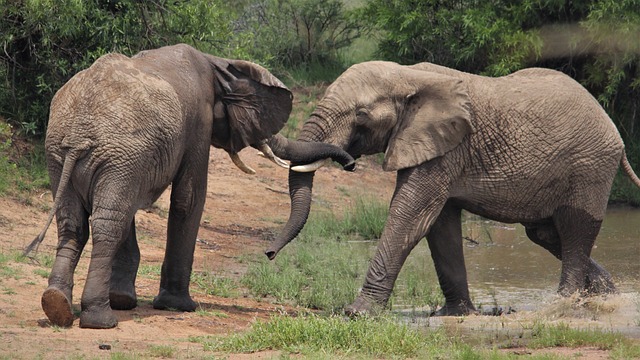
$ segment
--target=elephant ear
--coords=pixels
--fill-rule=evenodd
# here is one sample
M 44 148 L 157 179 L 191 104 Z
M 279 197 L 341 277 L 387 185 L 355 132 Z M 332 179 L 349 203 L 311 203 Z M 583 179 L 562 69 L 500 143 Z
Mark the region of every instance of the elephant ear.
M 259 143 L 263 140 L 277 133 L 285 124 L 291 111 L 293 95 L 283 83 L 264 68 L 259 65 L 246 61 L 214 58 L 217 79 L 216 96 L 221 96 L 221 100 L 217 100 L 214 110 L 215 118 L 225 117 L 228 124 L 228 140 L 219 145 L 230 152 L 238 152 L 245 147 Z
M 475 131 L 471 118 L 470 101 L 466 88 L 461 80 L 447 75 L 410 69 L 405 69 L 406 73 L 400 75 L 410 84 L 417 85 L 405 99 L 404 111 L 400 114 L 386 150 L 383 165 L 383 170 L 392 171 L 415 166 L 432 159 L 443 155 L 457 146 L 466 135 Z

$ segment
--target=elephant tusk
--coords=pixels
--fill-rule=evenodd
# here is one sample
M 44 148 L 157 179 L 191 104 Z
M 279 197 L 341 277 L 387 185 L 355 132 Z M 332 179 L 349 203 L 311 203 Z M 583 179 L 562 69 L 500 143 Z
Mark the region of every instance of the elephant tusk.
M 241 159 L 237 153 L 229 153 L 229 155 L 233 163 L 240 169 L 244 172 L 248 174 L 255 174 L 256 172 L 255 170 L 245 164 Z
M 313 172 L 324 166 L 331 161 L 330 157 L 325 159 L 319 160 L 309 164 L 292 166 L 290 170 L 297 172 Z
M 275 155 L 270 147 L 266 144 L 261 144 L 259 149 L 262 150 L 258 152 L 258 155 L 262 156 L 270 160 L 276 164 L 277 165 L 284 168 L 289 168 L 289 164 L 280 158 Z

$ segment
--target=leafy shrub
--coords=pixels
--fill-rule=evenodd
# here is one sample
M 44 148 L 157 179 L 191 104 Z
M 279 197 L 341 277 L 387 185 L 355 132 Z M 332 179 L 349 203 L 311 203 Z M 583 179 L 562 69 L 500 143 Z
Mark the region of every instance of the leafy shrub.
M 242 11 L 236 24 L 238 32 L 254 32 L 255 36 L 250 39 L 251 54 L 256 58 L 267 60 L 269 65 L 282 69 L 292 69 L 302 67 L 307 67 L 313 64 L 321 64 L 324 68 L 334 66 L 339 62 L 339 50 L 349 46 L 355 38 L 359 37 L 360 29 L 358 19 L 350 16 L 350 11 L 344 9 L 343 2 L 338 0 L 259 0 L 247 2 Z
M 229 18 L 221 0 L 172 1 L 166 0 L 143 2 L 131 0 L 82 1 L 75 0 L 0 1 L 0 44 L 4 45 L 0 56 L 0 114 L 27 135 L 43 135 L 51 99 L 56 91 L 74 74 L 87 67 L 100 56 L 108 52 L 119 52 L 130 56 L 140 50 L 183 42 L 194 45 L 203 51 L 218 53 L 222 56 L 235 54 L 228 44 L 232 35 Z

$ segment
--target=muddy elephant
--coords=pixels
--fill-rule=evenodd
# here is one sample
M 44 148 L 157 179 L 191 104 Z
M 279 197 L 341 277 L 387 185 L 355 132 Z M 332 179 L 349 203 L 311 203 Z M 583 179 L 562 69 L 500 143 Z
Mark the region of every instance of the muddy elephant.
M 197 308 L 188 291 L 196 238 L 206 196 L 208 166 L 210 145 L 226 150 L 236 165 L 246 172 L 253 172 L 236 154 L 249 145 L 261 150 L 274 161 L 278 161 L 268 145 L 272 145 L 282 155 L 292 160 L 318 159 L 317 153 L 326 150 L 345 164 L 354 162 L 344 151 L 323 144 L 309 151 L 308 146 L 274 135 L 283 127 L 291 111 L 292 94 L 279 80 L 262 67 L 251 62 L 225 59 L 202 53 L 187 45 L 182 44 L 141 52 L 130 58 L 120 54 L 107 54 L 69 80 L 55 95 L 51 104 L 45 147 L 54 200 L 54 204 L 44 229 L 24 252 L 28 253 L 40 243 L 55 213 L 58 229 L 57 252 L 48 287 L 42 296 L 42 307 L 52 323 L 61 326 L 70 326 L 74 319 L 71 308 L 74 271 L 91 230 L 93 245 L 88 275 L 81 299 L 80 328 L 112 328 L 118 323 L 111 309 L 133 309 L 136 305 L 135 280 L 140 258 L 136 237 L 134 216 L 137 210 L 151 205 L 168 186 L 172 184 L 165 256 L 162 267 L 159 293 L 153 300 L 153 308 L 192 311 Z
M 470 298 L 463 254 L 461 215 L 462 209 L 501 222 L 523 224 L 530 239 L 550 252 L 562 262 L 558 294 L 613 292 L 615 288 L 610 275 L 589 256 L 603 219 L 613 179 L 619 167 L 640 187 L 640 181 L 631 168 L 618 131 L 598 102 L 577 82 L 557 71 L 538 68 L 527 69 L 499 78 L 478 76 L 428 63 L 404 66 L 389 62 L 368 62 L 352 66 L 331 85 L 300 132 L 298 140 L 329 143 L 342 148 L 355 158 L 365 154 L 384 153 L 383 170 L 397 172 L 397 181 L 387 220 L 362 288 L 354 303 L 345 308 L 347 315 L 365 313 L 386 305 L 400 270 L 410 252 L 422 238 L 426 237 L 446 303 L 434 315 L 457 315 L 477 312 Z M 271 259 L 298 234 L 308 217 L 314 170 L 323 162 L 292 167 L 309 173 L 290 173 L 291 214 L 284 228 L 266 254 Z

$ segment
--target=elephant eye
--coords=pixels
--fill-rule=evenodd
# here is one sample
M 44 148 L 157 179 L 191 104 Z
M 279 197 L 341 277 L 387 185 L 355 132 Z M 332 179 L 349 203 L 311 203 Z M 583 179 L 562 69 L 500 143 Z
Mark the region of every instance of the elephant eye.
M 356 112 L 355 125 L 358 126 L 364 126 L 369 120 L 370 119 L 368 111 L 364 109 L 357 109 Z

